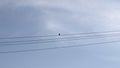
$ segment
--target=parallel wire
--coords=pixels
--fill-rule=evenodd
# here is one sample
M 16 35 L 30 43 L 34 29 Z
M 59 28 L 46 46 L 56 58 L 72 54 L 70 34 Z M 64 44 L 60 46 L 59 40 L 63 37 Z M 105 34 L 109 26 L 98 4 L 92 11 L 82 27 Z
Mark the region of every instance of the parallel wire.
M 28 38 L 36 38 L 40 37 L 38 38 L 45 37 L 57 37 L 59 35 L 47 35 L 45 36 L 23 36 L 11 37 L 1 37 L 0 39 L 15 39 Z M 113 31 L 109 31 L 97 32 L 93 32 L 83 33 L 79 33 L 67 34 L 61 34 L 61 36 L 66 36 L 77 35 L 81 35 L 94 34 L 103 33 L 116 32 L 120 32 L 120 30 L 115 30 Z
M 42 43 L 57 42 L 64 41 L 68 41 L 72 40 L 70 41 L 74 40 L 87 39 L 102 38 L 106 37 L 108 36 L 103 36 L 105 37 L 101 36 L 103 32 L 104 33 L 112 33 L 120 32 L 120 30 L 116 30 L 118 31 L 112 31 L 98 32 L 83 33 L 68 34 L 60 35 L 63 36 L 70 36 L 72 37 L 62 38 L 49 39 L 45 39 L 43 40 L 42 38 L 42 42 L 40 38 L 40 40 L 34 40 L 20 41 L 5 42 L 0 42 L 0 44 L 4 44 L 2 45 L 0 45 L 1 46 L 17 45 L 28 44 L 33 44 Z M 120 39 L 119 41 L 115 41 L 105 42 L 95 43 L 91 43 L 79 45 L 70 46 L 56 47 L 49 48 L 37 49 L 24 50 L 12 51 L 0 52 L 0 54 L 4 53 L 2 54 L 7 53 L 13 53 L 26 52 L 39 51 L 48 50 L 57 49 L 66 48 L 70 48 L 84 46 L 93 45 L 102 44 L 115 43 L 120 42 Z M 44 37 L 48 37 L 59 36 L 57 35 L 48 35 L 46 36 L 30 36 L 16 37 L 1 38 L 0 37 L 1 41 L 3 39 L 16 39 L 23 38 L 21 39 L 26 38 L 31 38 Z M 87 35 L 92 34 L 99 34 L 97 35 L 85 36 L 73 37 L 71 36 L 78 35 L 85 35 L 89 34 Z M 109 37 L 116 37 L 112 34 L 107 34 L 110 35 Z M 58 40 L 60 39 L 67 39 L 65 40 Z M 9 44 L 11 43 L 18 43 L 16 44 Z M 86 37 L 84 38 L 78 38 L 80 37 Z M 117 36 L 119 36 L 119 33 L 118 34 Z M 23 43 L 24 42 L 26 43 Z
M 113 35 L 113 33 L 111 34 L 98 34 L 94 35 L 82 36 L 75 36 L 65 37 L 61 37 L 49 39 L 42 39 L 32 40 L 28 40 L 16 41 L 10 41 L 4 42 L 0 42 L 0 44 L 5 43 L 14 43 L 25 42 L 38 41 L 48 41 L 60 39 L 69 39 L 74 38 L 87 37 L 91 37 L 98 36 L 109 35 Z M 120 35 L 120 33 L 114 33 L 119 35 Z
M 48 48 L 36 49 L 23 50 L 13 51 L 0 52 L 0 54 L 15 53 L 20 53 L 29 52 L 38 51 L 51 50 L 58 49 L 67 48 L 71 48 L 85 46 L 89 46 L 96 45 L 96 46 L 104 44 L 109 44 L 116 43 L 120 42 L 120 40 L 115 41 L 105 42 L 95 43 L 91 43 L 78 45 L 67 46 L 57 47 Z
M 12 45 L 16 46 L 26 44 L 32 44 L 45 43 L 49 43 L 56 42 L 69 41 L 78 40 L 82 40 L 86 39 L 84 40 L 89 39 L 102 38 L 109 37 L 113 37 L 120 36 L 120 33 L 117 33 L 117 35 L 109 34 L 105 36 L 97 35 L 95 35 L 91 36 L 93 35 L 89 36 L 82 36 L 82 39 L 81 37 L 80 39 L 81 35 L 80 37 L 75 37 L 61 38 L 50 39 L 48 40 L 47 38 L 47 42 L 44 38 L 44 40 L 31 40 L 23 41 L 19 41 L 5 42 L 0 42 L 0 46 L 14 46 Z M 108 35 L 109 35 L 109 36 L 108 37 Z

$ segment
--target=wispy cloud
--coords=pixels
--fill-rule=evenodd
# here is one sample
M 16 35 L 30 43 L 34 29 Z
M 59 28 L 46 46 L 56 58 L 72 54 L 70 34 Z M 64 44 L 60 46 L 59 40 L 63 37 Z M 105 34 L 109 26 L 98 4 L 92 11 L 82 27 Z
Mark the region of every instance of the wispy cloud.
M 29 18 L 25 20 L 35 21 L 36 22 L 33 18 L 37 18 L 37 22 L 39 22 L 41 24 L 47 24 L 43 26 L 45 27 L 48 26 L 48 23 L 52 25 L 52 28 L 50 25 L 51 29 L 46 31 L 54 30 L 54 32 L 57 31 L 66 32 L 64 31 L 74 32 L 91 31 L 96 31 L 101 30 L 99 31 L 106 30 L 117 30 L 119 27 L 120 29 L 119 25 L 120 11 L 118 6 L 120 6 L 117 0 L 116 1 L 110 0 L 111 1 L 105 0 L 107 1 L 101 0 L 18 0 L 4 1 L 2 0 L 1 2 L 3 6 L 2 8 L 7 5 L 10 6 L 11 10 L 14 10 L 14 14 L 18 12 L 16 11 L 22 8 L 21 7 L 23 8 L 27 6 L 27 7 L 34 8 L 26 12 L 32 12 L 37 14 L 35 15 L 33 15 L 30 19 L 29 15 L 31 15 L 31 13 L 25 18 Z M 37 29 L 40 29 L 44 27 L 41 27 Z M 34 10 L 38 12 L 37 13 L 35 12 L 34 11 Z M 24 11 L 23 13 L 25 13 Z M 53 26 L 54 24 L 54 28 Z M 47 29 L 46 27 L 45 29 Z M 61 31 L 60 29 L 61 27 Z M 39 19 L 41 20 L 38 20 Z M 55 29 L 56 28 L 58 29 Z

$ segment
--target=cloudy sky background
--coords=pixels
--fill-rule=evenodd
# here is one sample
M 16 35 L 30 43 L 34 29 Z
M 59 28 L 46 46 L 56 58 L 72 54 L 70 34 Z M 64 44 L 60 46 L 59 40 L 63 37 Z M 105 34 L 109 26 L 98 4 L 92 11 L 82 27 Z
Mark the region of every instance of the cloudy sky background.
M 49 35 L 53 35 L 51 34 L 57 35 L 58 33 L 65 34 L 72 33 L 93 32 L 98 31 L 96 32 L 103 31 L 120 30 L 120 1 L 118 0 L 0 0 L 0 37 L 11 37 L 20 36 Z M 0 67 L 3 68 L 55 68 L 119 68 L 120 58 L 120 54 L 119 56 L 120 49 L 119 45 L 120 43 L 115 43 L 113 44 L 106 44 L 110 46 L 88 46 L 76 48 L 62 49 L 43 51 L 32 52 L 26 53 L 4 54 L 0 54 Z M 44 46 L 38 46 L 39 45 L 44 45 L 45 47 L 54 46 L 58 46 L 75 45 L 82 44 L 90 42 L 94 42 L 109 41 L 119 39 L 119 37 L 117 38 L 107 38 L 88 40 L 73 41 L 67 42 L 50 43 L 42 44 L 36 44 L 37 46 L 29 45 L 31 46 L 23 46 L 25 45 L 20 46 L 16 46 L 0 47 L 0 51 L 20 50 L 25 49 L 31 49 L 40 48 Z

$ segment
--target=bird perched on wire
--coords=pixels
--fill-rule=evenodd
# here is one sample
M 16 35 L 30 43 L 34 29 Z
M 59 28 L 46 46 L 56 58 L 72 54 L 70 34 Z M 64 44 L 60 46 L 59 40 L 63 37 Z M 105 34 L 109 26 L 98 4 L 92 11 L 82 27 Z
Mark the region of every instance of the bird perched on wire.
M 60 36 L 62 34 L 59 33 L 58 35 Z

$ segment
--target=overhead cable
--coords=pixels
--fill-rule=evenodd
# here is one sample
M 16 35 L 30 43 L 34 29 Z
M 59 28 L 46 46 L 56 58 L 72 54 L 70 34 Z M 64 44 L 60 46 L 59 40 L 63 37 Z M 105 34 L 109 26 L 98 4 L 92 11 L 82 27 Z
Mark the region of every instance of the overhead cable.
M 44 37 L 42 38 L 47 37 L 57 37 L 59 35 L 55 34 L 57 35 L 51 35 L 39 36 L 38 35 L 34 36 L 22 36 L 10 37 L 1 37 L 0 39 L 15 39 L 28 38 L 38 38 L 38 37 L 40 38 Z M 94 34 L 107 33 L 116 32 L 120 32 L 120 30 L 112 30 L 114 31 L 109 31 L 97 32 L 93 32 L 83 33 L 79 33 L 67 34 L 62 34 L 59 36 L 68 36 L 77 35 L 81 35 Z
M 0 46 L 13 46 L 14 45 L 15 46 L 27 44 L 33 44 L 46 43 L 60 42 L 64 41 L 64 42 L 68 41 L 72 41 L 76 40 L 74 41 L 81 40 L 93 39 L 100 38 L 104 38 L 108 37 L 108 38 L 112 37 L 116 37 L 120 36 L 120 33 L 116 34 L 115 35 L 113 34 L 108 34 L 104 36 L 105 35 L 95 35 L 91 36 L 93 35 L 89 36 L 82 36 L 74 37 L 62 38 L 48 39 L 44 39 L 32 40 L 20 41 L 16 41 L 4 42 L 0 42 Z
M 106 44 L 119 43 L 120 41 L 120 40 L 116 40 L 118 41 L 112 41 L 106 42 L 92 43 L 85 44 L 77 45 L 66 46 L 58 47 L 45 48 L 37 49 L 33 49 L 25 50 L 11 51 L 0 52 L 0 54 L 14 53 L 22 53 L 29 52 L 38 51 L 51 50 L 57 49 L 68 48 L 78 47 L 85 46 L 94 46 L 92 45 L 96 46 Z

